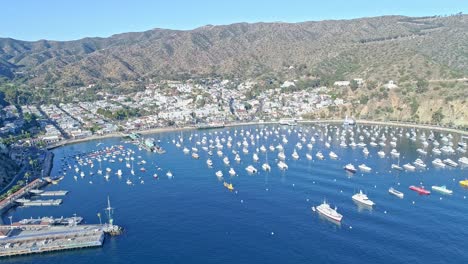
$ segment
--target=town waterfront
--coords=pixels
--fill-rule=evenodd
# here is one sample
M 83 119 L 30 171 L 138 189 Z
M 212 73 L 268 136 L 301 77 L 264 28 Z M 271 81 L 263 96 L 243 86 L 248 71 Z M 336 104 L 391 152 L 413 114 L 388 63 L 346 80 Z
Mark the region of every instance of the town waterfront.
M 371 147 L 369 137 L 364 138 L 370 153 L 366 158 L 361 148 L 341 147 L 335 126 L 311 125 L 292 126 L 260 125 L 207 130 L 188 130 L 147 135 L 158 140 L 167 153 L 161 155 L 150 152 L 120 138 L 109 138 L 64 146 L 53 150 L 55 155 L 52 175 L 67 174 L 58 185 L 50 185 L 47 190 L 70 190 L 60 207 L 19 207 L 3 217 L 6 224 L 10 214 L 16 221 L 24 218 L 43 216 L 70 216 L 75 213 L 85 218 L 86 223 L 99 223 L 98 213 L 103 214 L 108 195 L 115 209 L 115 223 L 126 228 L 122 236 L 108 237 L 102 248 L 70 251 L 5 259 L 9 263 L 136 263 L 148 262 L 171 263 L 365 263 L 444 263 L 463 263 L 468 257 L 463 250 L 468 230 L 464 227 L 468 220 L 467 191 L 457 183 L 468 177 L 468 171 L 463 168 L 436 168 L 430 163 L 434 158 L 431 144 L 427 149 L 428 155 L 421 155 L 415 150 L 421 147 L 420 133 L 430 134 L 427 130 L 417 131 L 415 142 L 404 136 L 411 129 L 403 128 L 374 129 L 386 135 L 385 146 Z M 86 176 L 82 177 L 67 165 L 73 166 L 77 164 L 75 156 L 116 145 L 133 150 L 135 176 L 131 174 L 124 161 L 102 161 L 102 170 L 111 169 L 109 180 L 98 174 L 99 164 L 94 160 L 94 167 L 79 166 Z M 231 149 L 224 144 L 223 155 L 230 158 L 230 166 L 226 166 L 216 152 L 210 157 L 196 141 L 222 139 L 233 138 Z M 331 222 L 312 211 L 310 207 L 319 205 L 325 199 L 344 216 L 341 224 Z M 263 145 L 267 147 L 283 144 L 288 170 L 282 171 L 276 166 L 278 151 L 258 152 L 259 162 L 252 161 L 252 154 Z M 454 194 L 447 196 L 434 192 L 427 197 L 408 190 L 409 185 L 423 185 L 428 189 L 433 185 L 446 185 Z M 428 169 L 411 172 L 391 170 L 391 163 L 410 164 L 419 157 L 427 164 Z M 351 196 L 361 189 L 377 204 L 373 208 L 361 207 L 352 202 Z M 342 167 L 349 163 L 357 166 L 363 163 L 372 168 L 371 172 L 346 173 Z M 400 160 L 390 157 L 390 136 L 392 132 L 397 138 L 397 150 L 402 153 Z M 198 148 L 200 159 L 194 159 L 182 151 L 183 147 Z M 388 194 L 388 187 L 393 187 L 405 193 L 404 200 Z M 346 135 L 347 144 L 352 136 L 359 142 L 357 129 L 371 131 L 374 127 L 353 127 L 354 136 Z M 245 138 L 249 141 L 248 154 L 244 154 L 237 144 Z M 266 131 L 279 131 L 269 135 L 251 139 L 246 133 L 255 136 Z M 440 158 L 450 157 L 454 161 L 465 155 L 458 153 L 451 155 L 442 154 Z M 271 172 L 261 171 L 261 165 L 267 161 L 272 166 Z M 244 170 L 250 164 L 260 171 L 251 175 Z M 222 186 L 224 181 L 233 183 L 235 190 L 231 192 Z M 238 151 L 242 159 L 239 164 L 234 161 L 233 149 Z M 331 150 L 338 155 L 338 160 L 330 159 L 328 155 Z M 307 139 L 300 150 L 296 144 L 301 141 L 301 136 Z M 306 147 L 312 137 L 316 140 L 311 150 Z M 296 148 L 300 158 L 296 160 L 290 156 Z M 323 152 L 325 160 L 316 159 L 317 151 Z M 228 171 L 232 167 L 238 175 L 230 178 Z M 456 145 L 461 139 L 454 133 L 452 143 Z M 214 173 L 220 169 L 224 175 L 222 181 Z M 213 168 L 209 168 L 206 163 L 207 157 L 213 160 Z M 383 159 L 377 155 L 380 149 L 387 154 Z M 124 172 L 120 178 L 115 174 L 120 169 Z M 288 139 L 287 144 L 281 141 L 282 135 Z M 168 171 L 172 171 L 173 177 L 165 176 Z M 327 140 L 326 127 L 332 140 Z M 435 138 L 440 141 L 439 133 L 435 133 Z M 312 160 L 306 158 L 307 153 L 311 154 Z M 172 142 L 181 142 L 179 148 Z

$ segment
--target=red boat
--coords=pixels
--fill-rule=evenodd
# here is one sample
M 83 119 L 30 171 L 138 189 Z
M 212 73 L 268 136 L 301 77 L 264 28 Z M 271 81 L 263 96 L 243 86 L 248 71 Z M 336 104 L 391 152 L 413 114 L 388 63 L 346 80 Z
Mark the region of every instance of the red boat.
M 422 195 L 429 195 L 431 192 L 427 190 L 423 187 L 421 186 L 422 187 L 413 186 L 413 185 L 409 187 L 409 189 L 417 192 Z

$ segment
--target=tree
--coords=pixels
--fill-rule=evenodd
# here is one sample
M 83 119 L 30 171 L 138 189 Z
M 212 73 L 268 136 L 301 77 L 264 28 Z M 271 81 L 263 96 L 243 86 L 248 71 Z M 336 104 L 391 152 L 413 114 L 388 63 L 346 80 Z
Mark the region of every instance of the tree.
M 355 80 L 351 80 L 350 85 L 351 90 L 354 91 L 358 89 L 359 85 L 357 81 Z
M 422 93 L 427 91 L 429 83 L 424 79 L 418 79 L 417 83 L 416 84 L 416 92 L 418 93 Z
M 432 121 L 437 124 L 439 124 L 444 118 L 445 117 L 443 113 L 442 112 L 442 108 L 440 108 L 432 114 Z

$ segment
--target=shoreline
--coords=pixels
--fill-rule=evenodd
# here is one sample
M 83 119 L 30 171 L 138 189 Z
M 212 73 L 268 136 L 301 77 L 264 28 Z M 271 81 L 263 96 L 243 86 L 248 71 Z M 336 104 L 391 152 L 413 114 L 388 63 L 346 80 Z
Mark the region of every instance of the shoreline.
M 412 128 L 435 130 L 441 132 L 457 133 L 464 136 L 468 136 L 468 131 L 431 125 L 418 124 L 414 123 L 406 123 L 387 121 L 358 120 L 357 120 L 356 121 L 357 124 L 371 125 L 388 126 Z M 113 133 L 102 135 L 95 135 L 85 138 L 64 140 L 53 145 L 48 146 L 47 149 L 49 150 L 68 145 L 101 139 L 122 137 L 127 136 L 123 133 L 119 132 L 117 133 Z M 191 126 L 189 127 L 166 127 L 154 128 L 133 132 L 145 135 L 169 132 L 193 130 L 197 130 L 197 128 Z M 226 124 L 225 127 L 232 127 L 256 125 L 263 125 L 278 124 L 280 121 L 268 121 L 264 122 L 256 122 L 234 123 Z M 344 120 L 338 119 L 322 120 L 298 120 L 297 124 L 309 124 L 328 123 L 339 124 L 343 123 Z

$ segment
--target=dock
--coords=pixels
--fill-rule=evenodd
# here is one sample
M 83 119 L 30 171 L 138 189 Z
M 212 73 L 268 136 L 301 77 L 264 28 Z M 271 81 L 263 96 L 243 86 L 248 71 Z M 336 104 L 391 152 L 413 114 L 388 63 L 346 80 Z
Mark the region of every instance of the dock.
M 60 190 L 56 191 L 43 191 L 39 193 L 38 193 L 35 195 L 42 196 L 63 196 L 67 195 L 68 191 L 63 190 Z
M 100 225 L 85 225 L 63 226 L 37 225 L 27 225 L 19 227 L 13 227 L 8 225 L 0 226 L 0 257 L 4 257 L 29 254 L 51 252 L 56 251 L 92 247 L 99 247 L 103 245 L 105 235 L 104 226 Z
M 57 206 L 61 204 L 62 203 L 62 199 L 58 199 L 40 200 L 33 200 L 21 198 L 16 200 L 15 201 L 15 202 L 20 204 L 23 206 Z

